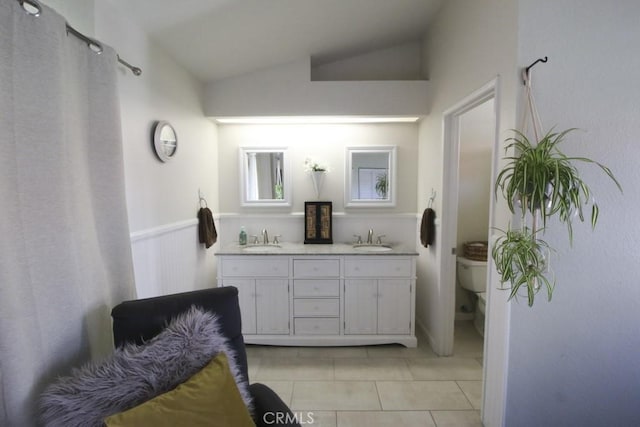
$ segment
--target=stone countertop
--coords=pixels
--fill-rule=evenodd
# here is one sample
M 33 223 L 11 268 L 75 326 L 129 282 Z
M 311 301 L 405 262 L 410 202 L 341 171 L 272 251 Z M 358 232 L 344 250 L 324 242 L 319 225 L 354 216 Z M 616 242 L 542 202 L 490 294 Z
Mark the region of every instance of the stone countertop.
M 226 245 L 216 252 L 215 255 L 240 255 L 247 256 L 258 255 L 262 256 L 267 255 L 284 255 L 288 256 L 297 255 L 344 255 L 367 256 L 417 256 L 418 253 L 415 248 L 409 248 L 407 245 L 390 243 L 382 245 L 361 245 L 375 247 L 383 246 L 390 247 L 390 250 L 380 251 L 369 251 L 357 248 L 352 244 L 341 243 L 327 244 L 309 244 L 282 242 L 277 246 L 273 245 L 249 244 L 244 246 L 234 243 Z

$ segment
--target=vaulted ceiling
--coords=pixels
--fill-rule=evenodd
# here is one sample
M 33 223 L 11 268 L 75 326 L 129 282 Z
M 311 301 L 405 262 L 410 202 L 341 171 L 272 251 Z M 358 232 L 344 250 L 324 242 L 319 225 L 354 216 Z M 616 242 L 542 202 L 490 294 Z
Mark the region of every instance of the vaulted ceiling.
M 180 0 L 117 0 L 126 2 L 125 7 L 156 42 L 196 77 L 205 82 L 242 74 L 309 57 L 317 65 L 421 39 L 442 0 Z

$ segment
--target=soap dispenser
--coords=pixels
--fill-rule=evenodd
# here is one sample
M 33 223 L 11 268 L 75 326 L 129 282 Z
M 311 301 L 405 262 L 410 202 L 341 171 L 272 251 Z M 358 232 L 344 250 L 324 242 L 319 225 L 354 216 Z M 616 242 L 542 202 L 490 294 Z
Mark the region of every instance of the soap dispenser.
M 247 235 L 244 226 L 241 226 L 239 236 L 239 244 L 242 245 L 246 245 L 247 243 Z

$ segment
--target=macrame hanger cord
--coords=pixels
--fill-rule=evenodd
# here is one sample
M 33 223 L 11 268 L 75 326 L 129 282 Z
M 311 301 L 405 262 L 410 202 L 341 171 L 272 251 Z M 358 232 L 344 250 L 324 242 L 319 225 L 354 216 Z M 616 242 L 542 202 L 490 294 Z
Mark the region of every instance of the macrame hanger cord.
M 526 135 L 529 122 L 531 123 L 531 130 L 535 139 L 535 143 L 537 144 L 542 134 L 542 124 L 536 105 L 532 89 L 532 84 L 531 73 L 529 72 L 529 68 L 523 70 L 523 77 L 525 89 L 525 105 L 522 112 L 521 125 L 521 131 L 523 135 Z M 533 212 L 531 228 L 533 233 L 536 233 L 538 226 L 538 214 Z M 523 215 L 527 208 L 526 203 L 522 207 L 523 211 Z M 526 228 L 526 221 L 523 221 L 522 226 Z
M 535 101 L 532 89 L 532 81 L 531 74 L 525 69 L 523 72 L 523 79 L 525 83 L 525 108 L 523 109 L 521 121 L 521 133 L 526 134 L 528 128 L 529 118 L 530 120 L 533 134 L 536 141 L 539 141 L 542 131 L 542 125 Z

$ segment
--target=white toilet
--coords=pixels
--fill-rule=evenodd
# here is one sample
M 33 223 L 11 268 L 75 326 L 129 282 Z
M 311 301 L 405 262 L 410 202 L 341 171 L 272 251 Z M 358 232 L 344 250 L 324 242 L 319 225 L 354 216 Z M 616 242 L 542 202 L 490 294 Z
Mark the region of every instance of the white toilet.
M 478 301 L 475 313 L 474 324 L 479 333 L 484 337 L 484 320 L 486 304 L 486 285 L 487 265 L 487 261 L 479 261 L 473 260 L 463 257 L 457 257 L 457 277 L 462 288 L 475 293 L 478 297 Z

